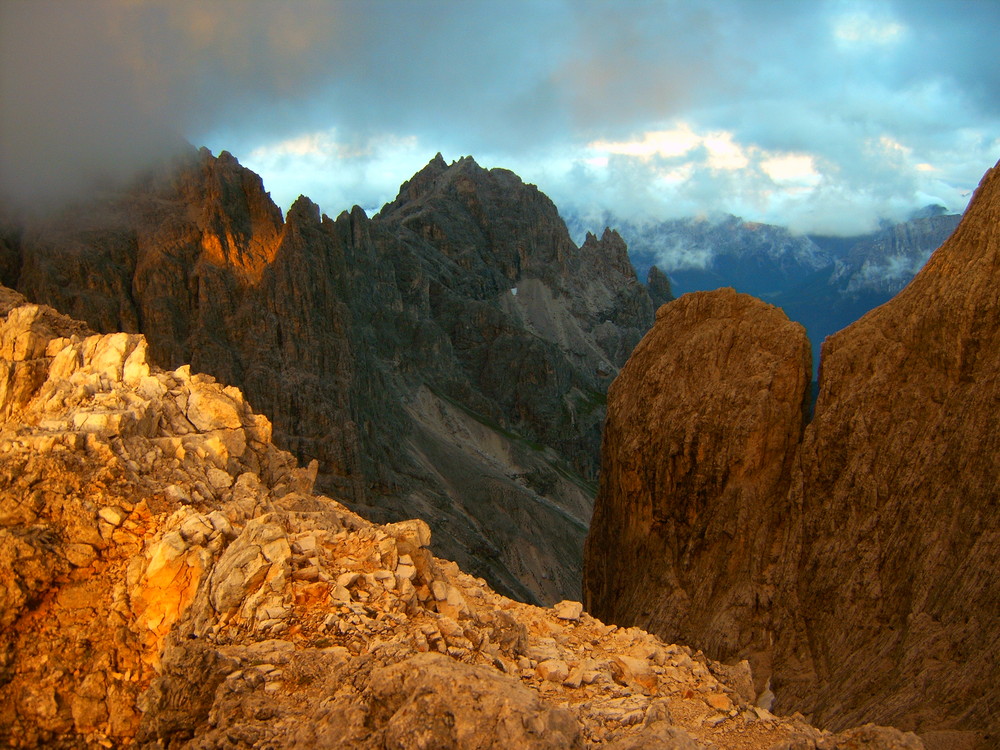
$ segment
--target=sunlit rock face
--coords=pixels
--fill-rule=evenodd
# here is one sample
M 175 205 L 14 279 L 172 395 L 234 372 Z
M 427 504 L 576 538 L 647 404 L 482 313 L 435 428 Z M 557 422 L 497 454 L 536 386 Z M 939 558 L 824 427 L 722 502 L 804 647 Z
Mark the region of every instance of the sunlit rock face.
M 545 601 L 578 596 L 582 544 L 592 507 L 606 388 L 652 321 L 652 302 L 630 266 L 624 244 L 613 231 L 574 246 L 552 202 L 508 170 L 482 170 L 470 157 L 449 165 L 438 156 L 401 188 L 398 198 L 371 220 L 358 207 L 331 220 L 306 198 L 299 198 L 283 219 L 258 178 L 229 155 L 192 150 L 122 193 L 101 196 L 42 223 L 3 231 L 3 279 L 29 296 L 85 321 L 96 330 L 141 332 L 147 336 L 151 360 L 171 369 L 184 364 L 242 388 L 249 402 L 273 421 L 276 442 L 303 460 L 318 459 L 321 483 L 383 521 L 417 514 L 431 522 L 443 551 L 510 594 Z
M 792 356 L 768 357 L 797 341 L 791 330 L 760 329 L 757 343 L 744 352 L 738 345 L 744 317 L 717 298 L 683 297 L 661 309 L 655 326 L 611 388 L 600 493 L 587 546 L 585 592 L 592 610 L 622 624 L 638 623 L 667 637 L 678 631 L 716 658 L 750 657 L 759 682 L 769 672 L 778 710 L 801 710 L 830 728 L 874 720 L 921 732 L 931 747 L 993 747 L 997 736 L 998 666 L 1000 580 L 993 573 L 1000 562 L 1000 474 L 997 463 L 1000 354 L 1000 168 L 986 175 L 959 227 L 902 293 L 824 343 L 816 414 L 803 432 L 794 406 L 807 369 Z M 671 339 L 663 321 L 690 316 L 689 329 L 712 331 L 714 335 Z M 715 415 L 718 405 L 732 403 L 727 417 L 707 418 L 689 400 Z M 778 362 L 788 362 L 789 376 L 776 377 Z
M 754 705 L 753 677 L 745 662 L 729 667 L 639 630 L 605 625 L 568 600 L 547 609 L 510 600 L 433 552 L 437 544 L 426 522 L 414 519 L 374 525 L 314 488 L 316 463 L 304 468 L 270 442 L 271 423 L 251 408 L 239 390 L 183 365 L 169 372 L 152 365 L 145 337 L 122 332 L 102 334 L 0 286 L 0 736 L 8 747 L 402 748 L 675 748 L 816 747 L 920 750 L 919 740 L 891 728 L 864 726 L 833 735 Z

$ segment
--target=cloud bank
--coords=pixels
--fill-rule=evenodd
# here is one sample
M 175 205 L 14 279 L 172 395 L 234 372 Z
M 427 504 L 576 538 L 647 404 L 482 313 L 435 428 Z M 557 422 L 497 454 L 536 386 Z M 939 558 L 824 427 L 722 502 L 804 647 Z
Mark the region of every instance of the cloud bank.
M 246 0 L 139 2 L 132 0 L 0 0 L 0 191 L 22 201 L 67 195 L 95 176 L 117 178 L 157 158 L 183 140 L 231 151 L 257 172 L 284 206 L 303 191 L 332 214 L 355 203 L 371 209 L 392 198 L 399 184 L 440 150 L 449 160 L 470 153 L 483 165 L 511 168 L 565 206 L 608 208 L 627 217 L 662 217 L 725 212 L 811 231 L 850 233 L 867 229 L 880 217 L 897 218 L 928 202 L 960 211 L 982 173 L 1000 157 L 1000 67 L 994 64 L 994 29 L 1000 27 L 1000 3 L 833 0 L 815 3 L 737 0 L 609 3 L 589 1 L 447 3 L 440 0 L 300 0 L 293 4 Z

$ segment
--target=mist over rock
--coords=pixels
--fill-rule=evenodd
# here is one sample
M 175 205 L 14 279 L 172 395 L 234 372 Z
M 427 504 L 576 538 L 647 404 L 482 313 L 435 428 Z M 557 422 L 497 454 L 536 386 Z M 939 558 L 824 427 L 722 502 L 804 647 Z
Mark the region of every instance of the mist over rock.
M 104 332 L 121 330 L 146 334 L 152 360 L 170 369 L 185 364 L 244 390 L 250 403 L 273 421 L 275 441 L 304 461 L 317 459 L 321 486 L 338 492 L 381 522 L 417 515 L 429 520 L 445 553 L 505 591 L 530 600 L 551 601 L 578 595 L 582 543 L 592 506 L 606 388 L 652 321 L 652 302 L 629 264 L 625 244 L 612 232 L 575 246 L 551 201 L 508 170 L 484 170 L 468 156 L 449 166 L 439 155 L 400 189 L 399 196 L 371 220 L 357 207 L 331 220 L 303 196 L 282 216 L 257 176 L 228 155 L 191 150 L 160 169 L 150 171 L 128 191 L 101 195 L 48 219 L 4 230 L 0 257 L 3 282 Z
M 628 242 L 630 253 L 638 273 L 642 274 L 654 264 L 669 276 L 677 292 L 682 293 L 732 286 L 738 291 L 754 295 L 771 302 L 773 296 L 832 263 L 832 254 L 806 236 L 794 233 L 783 227 L 748 221 L 730 215 L 683 218 L 664 221 L 628 221 L 608 214 L 601 217 L 602 222 L 619 230 Z M 582 232 L 587 222 L 583 218 L 570 215 L 567 220 L 575 233 Z
M 816 344 L 814 354 L 819 355 L 819 344 L 827 337 L 848 326 L 868 312 L 885 303 L 905 287 L 938 247 L 951 235 L 962 216 L 928 211 L 917 215 L 906 222 L 889 226 L 868 235 L 845 238 L 815 236 L 809 238 L 832 256 L 831 265 L 803 279 L 771 301 L 781 306 L 792 318 L 805 326 Z
M 815 369 L 822 341 L 888 300 L 905 286 L 956 227 L 961 217 L 947 214 L 941 206 L 927 206 L 902 223 L 888 224 L 869 234 L 844 237 L 795 234 L 785 227 L 746 221 L 733 216 L 684 218 L 667 221 L 627 221 L 606 213 L 600 221 L 619 230 L 628 243 L 630 256 L 640 276 L 655 266 L 668 276 L 676 292 L 683 293 L 731 286 L 782 308 L 791 319 L 805 326 L 813 345 Z M 589 221 L 571 213 L 566 218 L 574 236 L 583 236 Z
M 716 659 L 753 657 L 758 681 L 769 675 L 778 711 L 802 711 L 832 729 L 871 720 L 919 732 L 930 747 L 993 747 L 997 739 L 998 665 L 1000 584 L 993 573 L 1000 563 L 1000 479 L 996 459 L 998 436 L 993 417 L 1000 402 L 1000 302 L 996 274 L 1000 263 L 1000 166 L 988 171 L 957 229 L 901 293 L 825 343 L 816 413 L 796 447 L 798 425 L 775 423 L 767 433 L 787 446 L 783 465 L 739 461 L 741 438 L 718 440 L 721 428 L 677 407 L 689 393 L 701 394 L 704 380 L 710 406 L 738 389 L 716 381 L 706 366 L 673 376 L 679 362 L 725 358 L 743 322 L 729 311 L 706 307 L 695 324 L 728 335 L 666 343 L 661 321 L 695 306 L 684 297 L 660 310 L 657 323 L 611 389 L 602 481 L 585 560 L 588 595 L 594 611 L 610 613 L 619 624 L 639 623 L 662 635 L 685 628 L 686 636 Z M 618 559 L 640 557 L 655 545 L 660 550 L 625 583 L 605 584 Z M 768 375 L 767 362 L 747 355 L 730 367 L 743 388 Z M 628 441 L 652 442 L 646 424 L 666 425 L 665 434 L 689 437 L 631 457 Z M 765 570 L 766 596 L 733 599 L 748 570 Z M 726 482 L 745 488 L 765 487 L 759 499 L 734 512 Z M 789 334 L 772 330 L 756 346 L 768 349 L 789 342 Z M 689 494 L 670 494 L 674 480 L 691 476 L 699 483 Z M 701 589 L 686 582 L 708 560 L 715 563 Z M 712 533 L 717 517 L 731 521 L 729 535 Z M 754 657 L 745 650 L 758 642 L 773 644 Z M 635 403 L 647 402 L 651 413 L 637 419 Z M 730 425 L 744 424 L 739 410 L 732 410 Z M 808 366 L 799 362 L 797 379 L 808 377 Z M 675 602 L 656 614 L 659 599 Z M 786 393 L 776 381 L 770 392 Z M 776 402 L 765 413 L 779 415 Z

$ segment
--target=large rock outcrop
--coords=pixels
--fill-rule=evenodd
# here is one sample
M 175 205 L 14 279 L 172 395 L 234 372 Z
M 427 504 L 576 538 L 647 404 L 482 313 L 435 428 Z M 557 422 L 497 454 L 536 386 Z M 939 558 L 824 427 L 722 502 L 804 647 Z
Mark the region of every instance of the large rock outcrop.
M 1000 404 L 1000 168 L 987 172 L 959 227 L 898 296 L 825 342 L 816 414 L 805 436 L 791 497 L 802 524 L 797 598 L 812 659 L 813 678 L 787 690 L 786 705 L 805 706 L 826 724 L 843 725 L 863 718 L 919 729 L 988 729 L 996 739 L 1000 672 L 1000 580 L 990 572 L 1000 569 L 1000 437 L 994 417 Z
M 772 606 L 781 567 L 780 554 L 790 521 L 787 494 L 792 463 L 804 423 L 804 405 L 809 383 L 810 349 L 804 330 L 775 307 L 729 289 L 688 294 L 658 310 L 656 324 L 635 351 L 612 386 L 604 438 L 599 498 L 587 541 L 584 598 L 588 611 L 603 619 L 651 628 L 666 638 L 697 642 L 710 653 L 750 660 L 756 674 L 766 674 L 776 625 Z
M 735 427 L 720 426 L 674 407 L 690 393 L 701 394 L 710 409 L 729 392 L 705 365 L 668 378 L 679 360 L 706 361 L 727 356 L 720 336 L 687 343 L 680 352 L 661 348 L 643 368 L 647 383 L 611 389 L 604 472 L 585 563 L 591 607 L 622 624 L 639 623 L 665 636 L 706 612 L 684 635 L 717 659 L 743 656 L 747 642 L 759 643 L 759 622 L 772 624 L 772 647 L 756 660 L 758 681 L 769 673 L 778 709 L 804 711 L 829 728 L 873 720 L 920 732 L 931 747 L 993 747 L 997 741 L 1000 674 L 1000 580 L 994 574 L 1000 564 L 1000 469 L 995 415 L 1000 404 L 1000 166 L 986 174 L 958 228 L 900 295 L 825 342 L 816 412 L 797 449 L 798 424 L 774 421 L 771 435 L 795 461 L 761 465 L 747 474 L 739 433 L 732 442 L 715 438 L 727 428 L 738 434 L 743 417 L 735 410 Z M 671 444 L 633 460 L 627 447 L 649 433 L 641 426 L 659 424 L 666 435 L 690 435 L 692 463 L 677 465 L 680 452 Z M 757 611 L 748 617 L 745 601 L 731 597 L 752 568 L 769 560 L 782 561 L 767 578 L 769 595 L 753 601 Z M 615 558 L 633 559 L 659 544 L 675 555 L 646 561 L 634 581 L 616 586 L 603 577 Z M 703 310 L 702 326 L 736 335 L 741 319 L 722 307 Z M 731 368 L 745 387 L 766 376 L 768 361 L 746 355 Z M 729 484 L 766 490 L 734 515 Z M 630 534 L 622 517 L 661 520 L 645 540 Z M 671 572 L 679 568 L 709 575 L 706 585 L 693 588 Z M 763 332 L 757 345 L 769 350 L 790 340 L 787 332 Z M 646 386 L 650 413 L 637 419 L 632 399 Z M 638 364 L 662 334 L 658 325 L 637 349 Z M 767 413 L 777 416 L 785 391 L 776 381 Z M 658 313 L 661 320 L 691 306 L 683 297 Z M 731 535 L 714 533 L 707 519 L 729 519 Z M 659 596 L 669 602 L 657 618 L 649 603 Z M 737 541 L 746 534 L 757 543 L 741 549 Z M 689 493 L 663 492 L 684 481 Z M 641 428 L 618 420 L 619 409 Z M 631 361 L 619 379 L 630 384 Z M 729 636 L 734 624 L 744 628 L 735 640 Z M 687 508 L 700 508 L 694 523 Z M 633 602 L 635 591 L 652 590 Z
M 105 333 L 121 330 L 146 334 L 152 360 L 171 370 L 182 364 L 242 388 L 253 406 L 273 420 L 275 441 L 304 461 L 318 459 L 321 485 L 382 521 L 418 515 L 431 523 L 443 552 L 503 590 L 529 600 L 554 601 L 579 592 L 582 545 L 592 507 L 606 388 L 652 320 L 652 304 L 629 264 L 624 244 L 612 231 L 575 247 L 551 200 L 507 170 L 484 170 L 469 157 L 449 165 L 438 155 L 372 220 L 357 208 L 331 220 L 306 198 L 300 198 L 283 218 L 256 176 L 224 151 L 217 159 L 204 150 L 184 155 L 123 192 L 105 195 L 32 226 L 5 228 L 1 280 Z
M 271 423 L 250 408 L 239 390 L 183 366 L 168 372 L 150 365 L 146 338 L 128 333 L 94 334 L 82 325 L 0 287 L 0 742 L 11 748 L 173 747 L 456 748 L 784 748 L 920 750 L 919 740 L 894 730 L 867 726 L 832 735 L 752 705 L 751 675 L 745 664 L 729 668 L 638 630 L 604 625 L 567 600 L 548 610 L 507 599 L 431 551 L 431 530 L 419 519 L 375 526 L 312 488 L 317 466 L 304 469 L 270 442 Z

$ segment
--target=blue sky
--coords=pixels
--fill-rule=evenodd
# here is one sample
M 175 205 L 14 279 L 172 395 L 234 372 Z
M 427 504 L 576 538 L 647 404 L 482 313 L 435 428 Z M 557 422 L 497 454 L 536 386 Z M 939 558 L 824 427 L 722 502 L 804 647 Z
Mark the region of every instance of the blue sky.
M 470 153 L 484 166 L 510 168 L 551 196 L 560 207 L 595 213 L 606 209 L 628 218 L 661 218 L 726 212 L 813 232 L 853 234 L 932 202 L 960 211 L 983 173 L 1000 158 L 1000 66 L 995 63 L 995 35 L 1000 26 L 1000 3 L 840 0 L 812 2 L 757 0 L 602 2 L 579 0 L 283 2 L 0 0 L 0 186 L 8 195 L 59 197 L 96 175 L 125 175 L 182 139 L 231 153 L 260 174 L 282 209 L 303 192 L 333 216 L 357 203 L 370 211 L 394 197 L 399 185 L 440 151 L 449 161 Z

